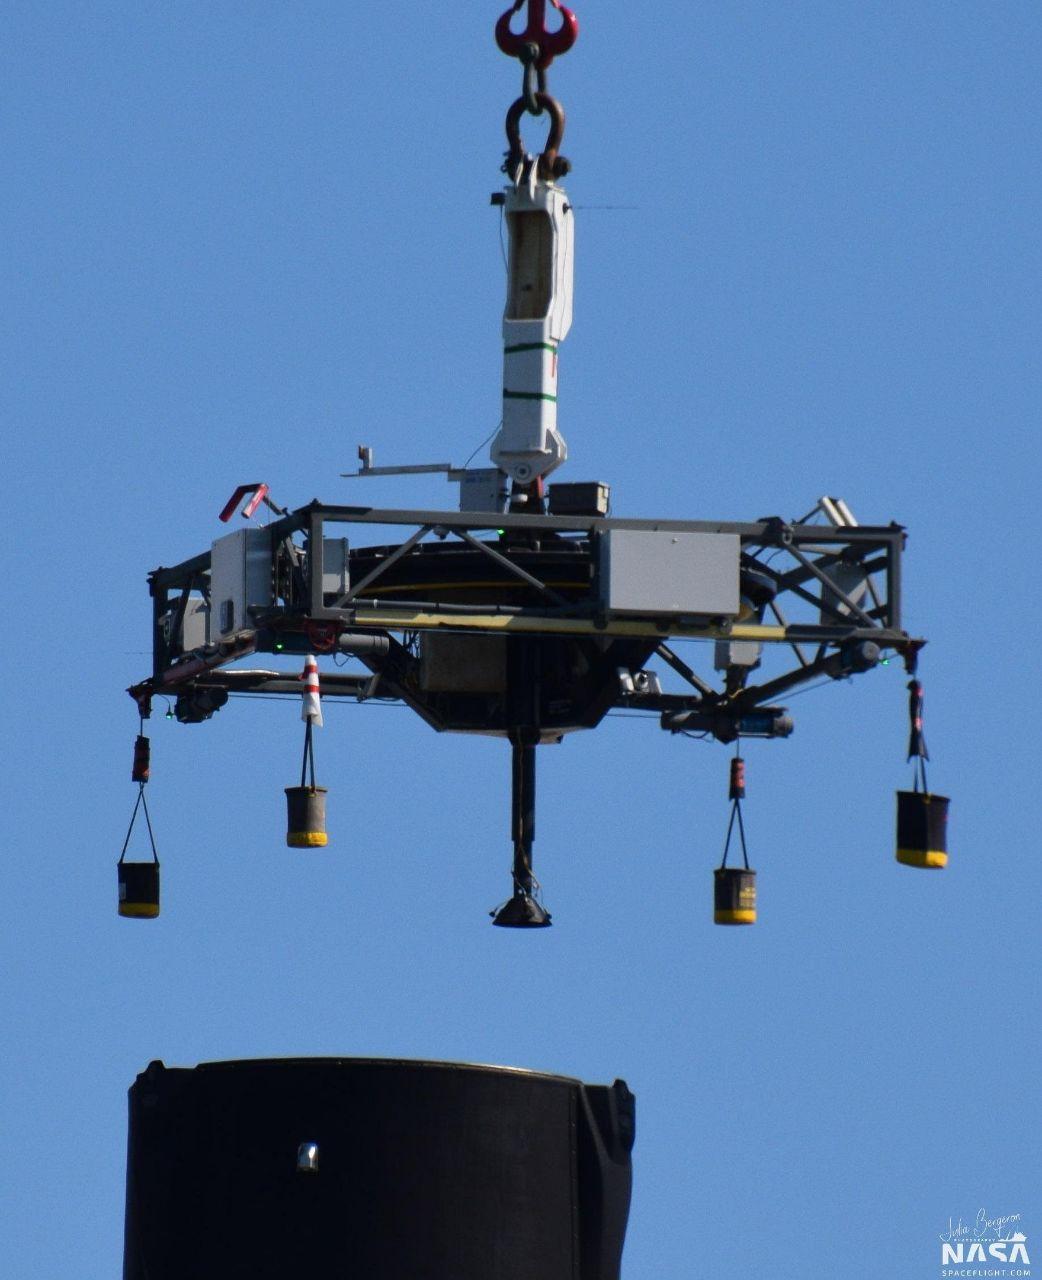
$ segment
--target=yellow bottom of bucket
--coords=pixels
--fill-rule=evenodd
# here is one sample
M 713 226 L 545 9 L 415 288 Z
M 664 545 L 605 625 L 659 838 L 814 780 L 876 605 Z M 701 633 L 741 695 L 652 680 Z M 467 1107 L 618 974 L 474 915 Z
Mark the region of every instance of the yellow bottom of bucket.
M 897 848 L 895 857 L 898 862 L 903 864 L 922 868 L 937 869 L 943 868 L 947 865 L 948 856 L 947 852 L 935 850 L 924 850 Z
M 304 848 L 311 847 L 322 847 L 328 844 L 328 835 L 324 832 L 299 832 L 289 831 L 287 835 L 286 842 L 288 847 Z
M 715 910 L 714 915 L 714 923 L 725 925 L 750 925 L 756 923 L 756 910 L 738 909 L 736 910 Z
M 159 905 L 155 903 L 142 903 L 123 901 L 118 904 L 118 913 L 121 917 L 134 918 L 157 918 L 160 913 Z

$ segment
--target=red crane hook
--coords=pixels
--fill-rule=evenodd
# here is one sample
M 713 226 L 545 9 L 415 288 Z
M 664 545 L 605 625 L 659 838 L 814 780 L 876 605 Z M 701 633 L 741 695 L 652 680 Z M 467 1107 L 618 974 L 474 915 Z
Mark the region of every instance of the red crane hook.
M 520 57 L 526 44 L 535 44 L 539 50 L 539 55 L 534 64 L 538 70 L 545 70 L 557 55 L 567 52 L 574 44 L 578 34 L 578 21 L 576 15 L 558 0 L 549 0 L 553 7 L 559 11 L 562 17 L 562 27 L 550 32 L 545 25 L 546 0 L 528 0 L 529 9 L 527 26 L 523 32 L 515 33 L 511 30 L 510 23 L 512 17 L 522 6 L 526 0 L 515 0 L 513 6 L 500 17 L 495 26 L 495 37 L 498 47 L 509 56 Z

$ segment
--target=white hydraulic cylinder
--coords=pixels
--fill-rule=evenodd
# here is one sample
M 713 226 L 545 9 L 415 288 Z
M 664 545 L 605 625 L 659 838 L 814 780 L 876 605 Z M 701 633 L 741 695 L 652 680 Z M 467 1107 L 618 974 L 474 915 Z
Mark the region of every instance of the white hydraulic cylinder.
M 502 425 L 491 447 L 491 460 L 518 483 L 526 485 L 549 473 L 567 459 L 567 447 L 557 428 L 558 345 L 568 333 L 572 320 L 574 241 L 574 217 L 564 189 L 556 183 L 537 179 L 506 188 L 504 206 L 509 245 L 507 298 L 503 321 L 504 359 Z

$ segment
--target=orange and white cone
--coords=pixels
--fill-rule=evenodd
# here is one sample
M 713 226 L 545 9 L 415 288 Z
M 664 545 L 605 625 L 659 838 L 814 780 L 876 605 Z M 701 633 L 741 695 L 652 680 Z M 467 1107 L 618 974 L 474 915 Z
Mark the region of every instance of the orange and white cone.
M 320 696 L 320 688 L 317 661 L 314 655 L 308 654 L 305 660 L 304 672 L 302 678 L 304 682 L 301 717 L 306 722 L 310 722 L 313 726 L 322 727 L 323 723 Z

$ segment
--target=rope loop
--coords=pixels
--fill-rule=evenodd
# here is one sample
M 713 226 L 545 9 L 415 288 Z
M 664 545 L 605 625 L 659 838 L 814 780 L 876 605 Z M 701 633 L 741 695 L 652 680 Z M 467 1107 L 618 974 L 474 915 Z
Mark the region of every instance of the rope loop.
M 141 781 L 139 785 L 138 796 L 132 814 L 126 837 L 124 841 L 119 860 L 119 865 L 123 865 L 139 809 L 143 809 L 151 847 L 153 861 L 157 866 L 159 862 L 156 844 L 145 797 L 145 783 Z
M 313 744 L 313 723 L 311 717 L 307 717 L 301 771 L 301 788 L 307 786 L 307 778 L 310 771 L 310 786 L 312 791 L 316 790 L 315 770 Z
M 729 785 L 729 798 L 732 803 L 731 812 L 725 840 L 721 869 L 726 869 L 734 826 L 737 821 L 741 849 L 745 870 L 750 870 L 741 807 L 741 802 L 746 796 L 745 779 L 745 761 L 738 753 L 739 740 L 736 736 L 736 753 L 730 762 Z

